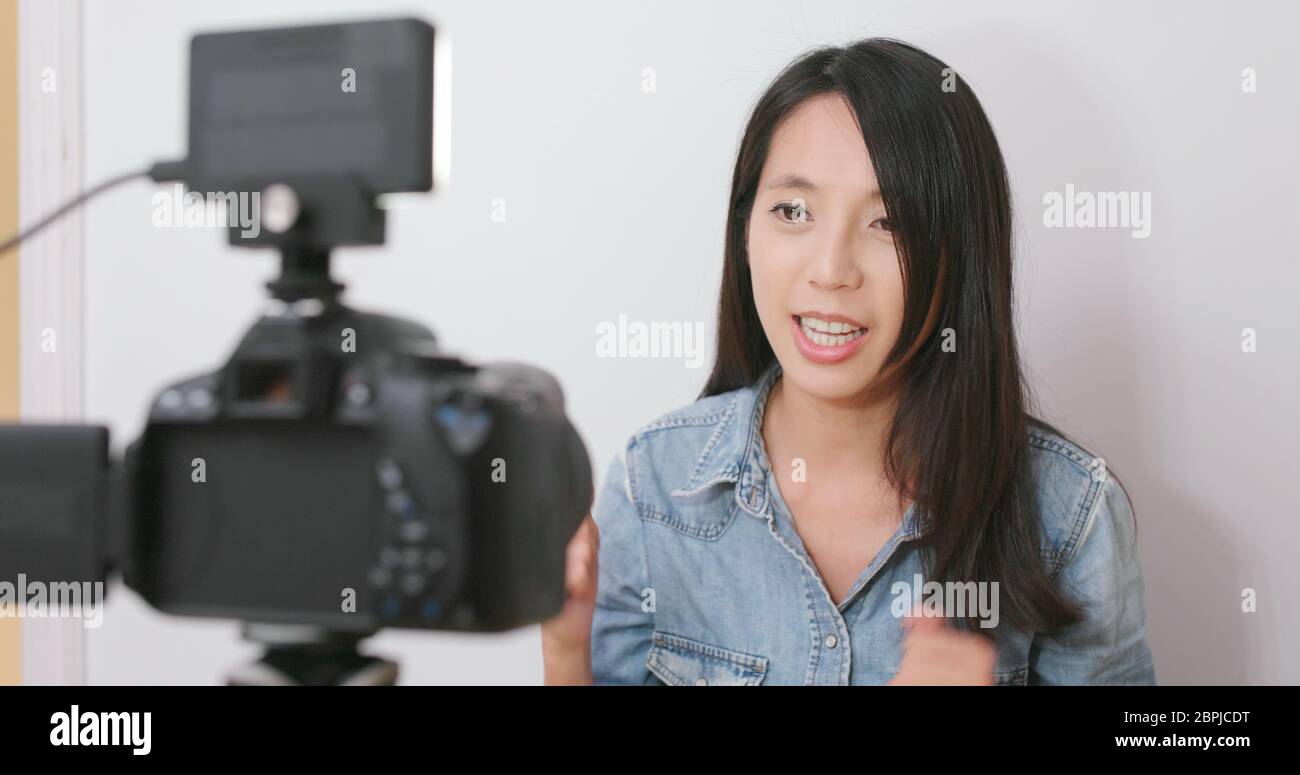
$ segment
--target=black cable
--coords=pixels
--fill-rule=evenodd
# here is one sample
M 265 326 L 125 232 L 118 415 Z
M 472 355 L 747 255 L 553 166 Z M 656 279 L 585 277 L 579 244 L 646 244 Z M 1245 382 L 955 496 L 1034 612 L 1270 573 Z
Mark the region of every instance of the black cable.
M 182 162 L 160 162 L 145 170 L 138 170 L 113 177 L 81 193 L 35 223 L 0 243 L 0 256 L 41 231 L 75 208 L 97 195 L 121 184 L 142 177 L 149 177 L 156 181 L 179 179 L 183 173 Z

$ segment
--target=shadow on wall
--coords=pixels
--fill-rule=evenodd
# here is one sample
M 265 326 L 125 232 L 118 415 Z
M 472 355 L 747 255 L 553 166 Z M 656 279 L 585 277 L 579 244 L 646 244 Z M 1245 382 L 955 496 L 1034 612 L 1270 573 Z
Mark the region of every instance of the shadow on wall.
M 1166 461 L 1187 451 L 1169 448 L 1179 440 L 1151 409 L 1181 376 L 1164 370 L 1146 354 L 1159 347 L 1158 333 L 1138 324 L 1137 305 L 1161 304 L 1146 292 L 1138 268 L 1162 247 L 1157 190 L 1153 232 L 1145 239 L 1132 239 L 1129 229 L 1049 229 L 1043 225 L 1043 195 L 1072 183 L 1081 191 L 1150 191 L 1156 178 L 1137 143 L 1115 134 L 1104 100 L 1093 99 L 1096 80 L 1080 76 L 1080 68 L 1061 53 L 998 28 L 988 28 L 945 44 L 941 58 L 980 63 L 979 78 L 971 82 L 994 123 L 1010 170 L 1015 206 L 1020 333 L 1027 371 L 1039 414 L 1106 461 L 1123 483 L 1134 507 L 1143 563 L 1148 630 L 1158 683 L 1243 683 L 1261 671 L 1248 669 L 1247 621 L 1236 606 L 1245 560 L 1222 528 L 1228 517 L 1211 514 L 1180 496 L 1181 486 Z M 1037 110 L 1036 106 L 1061 105 L 1066 94 L 1071 110 Z

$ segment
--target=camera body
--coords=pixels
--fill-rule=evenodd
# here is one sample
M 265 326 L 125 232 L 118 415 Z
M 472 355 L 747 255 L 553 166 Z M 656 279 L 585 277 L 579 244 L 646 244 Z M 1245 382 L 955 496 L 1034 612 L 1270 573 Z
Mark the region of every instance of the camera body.
M 542 370 L 518 364 L 474 366 L 439 353 L 433 333 L 413 322 L 312 301 L 280 305 L 250 329 L 222 369 L 168 386 L 153 401 L 143 434 L 126 450 L 120 530 L 123 579 L 157 609 L 174 614 L 315 625 L 333 631 L 367 633 L 383 626 L 497 632 L 541 620 L 562 607 L 565 547 L 591 503 L 590 465 L 582 441 L 566 418 L 558 383 Z

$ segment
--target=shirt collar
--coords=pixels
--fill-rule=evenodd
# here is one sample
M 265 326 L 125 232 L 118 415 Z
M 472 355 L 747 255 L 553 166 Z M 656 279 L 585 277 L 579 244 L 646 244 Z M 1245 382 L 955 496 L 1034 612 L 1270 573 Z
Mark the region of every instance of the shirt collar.
M 695 463 L 687 483 L 672 494 L 676 496 L 688 496 L 713 485 L 724 483 L 735 483 L 735 500 L 740 508 L 757 517 L 766 518 L 769 464 L 764 449 L 761 431 L 766 403 L 772 387 L 781 373 L 780 363 L 775 360 L 764 370 L 753 385 L 739 390 L 724 410 L 715 429 Z
M 673 492 L 673 496 L 689 496 L 709 487 L 723 483 L 735 483 L 735 500 L 739 508 L 758 518 L 767 519 L 771 469 L 761 432 L 767 402 L 772 388 L 782 371 L 779 361 L 774 359 L 751 386 L 737 391 L 736 396 L 723 411 L 717 426 L 697 459 L 687 483 L 681 488 Z M 925 528 L 914 503 L 907 506 L 901 530 L 905 539 L 918 537 Z

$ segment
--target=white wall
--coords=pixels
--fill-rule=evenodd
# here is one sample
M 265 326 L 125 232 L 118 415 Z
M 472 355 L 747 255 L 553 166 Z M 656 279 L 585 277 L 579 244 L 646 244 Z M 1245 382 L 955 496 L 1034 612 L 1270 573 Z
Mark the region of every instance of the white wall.
M 1018 209 L 1022 338 L 1044 413 L 1092 445 L 1123 478 L 1138 508 L 1152 643 L 1160 682 L 1300 682 L 1300 624 L 1297 614 L 1300 478 L 1290 472 L 1300 386 L 1297 243 L 1297 7 L 1292 3 L 1043 3 L 731 2 L 723 4 L 278 2 L 86 3 L 86 182 L 184 152 L 187 39 L 195 31 L 417 13 L 454 39 L 454 169 L 449 187 L 390 216 L 388 248 L 343 254 L 335 263 L 355 306 L 381 308 L 431 324 L 450 346 L 476 360 L 511 358 L 535 362 L 560 376 L 600 473 L 632 429 L 695 396 L 707 372 L 675 361 L 595 358 L 595 325 L 624 313 L 636 320 L 702 321 L 712 327 L 730 168 L 748 108 L 782 64 L 809 46 L 887 34 L 924 46 L 962 72 L 984 101 L 1008 157 Z M 146 402 L 163 383 L 219 365 L 256 314 L 274 263 L 270 255 L 235 253 L 217 231 L 154 229 L 149 185 L 139 184 L 96 201 L 87 211 L 87 413 L 112 425 L 117 448 L 140 431 Z M 125 589 L 116 588 L 102 629 L 91 634 L 87 656 L 91 683 L 217 682 L 226 668 L 251 656 L 233 624 L 185 621 L 156 614 Z M 500 638 L 383 633 L 375 649 L 401 658 L 408 682 L 536 682 L 542 670 L 535 627 Z M 1082 189 L 1152 191 L 1152 235 L 1143 241 L 1118 231 L 1043 228 L 1041 197 L 1069 183 Z M 1239 612 L 1242 588 L 1258 590 L 1259 612 Z M 1240 71 L 1257 68 L 1258 93 L 1242 93 Z M 1258 331 L 1258 353 L 1241 352 L 1241 329 Z M 642 69 L 655 68 L 656 93 L 642 93 Z M 490 219 L 496 197 L 506 200 L 506 223 Z

